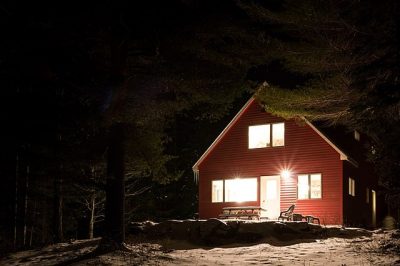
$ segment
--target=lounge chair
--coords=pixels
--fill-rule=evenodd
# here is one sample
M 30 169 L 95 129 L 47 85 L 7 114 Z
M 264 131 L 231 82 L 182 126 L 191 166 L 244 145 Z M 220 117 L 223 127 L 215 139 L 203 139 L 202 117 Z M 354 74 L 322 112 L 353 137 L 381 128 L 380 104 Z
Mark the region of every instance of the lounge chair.
M 280 212 L 280 214 L 278 218 L 278 222 L 281 218 L 282 220 L 283 221 L 292 221 L 293 219 L 293 213 L 295 206 L 294 204 L 292 205 L 285 211 Z

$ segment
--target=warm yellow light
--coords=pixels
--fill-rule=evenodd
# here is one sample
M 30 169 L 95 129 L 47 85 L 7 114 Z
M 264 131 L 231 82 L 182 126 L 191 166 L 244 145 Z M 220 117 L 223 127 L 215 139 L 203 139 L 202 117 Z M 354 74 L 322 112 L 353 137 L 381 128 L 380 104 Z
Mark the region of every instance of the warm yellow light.
M 270 126 L 271 125 L 267 124 L 266 125 L 262 125 L 250 126 L 249 129 L 249 149 L 260 148 L 266 147 L 270 146 Z
M 256 201 L 257 199 L 257 179 L 255 178 L 234 178 L 236 179 L 231 179 L 225 180 L 225 201 L 228 202 L 235 202 Z
M 289 170 L 285 169 L 281 171 L 281 176 L 284 178 L 289 178 L 291 176 L 291 172 Z

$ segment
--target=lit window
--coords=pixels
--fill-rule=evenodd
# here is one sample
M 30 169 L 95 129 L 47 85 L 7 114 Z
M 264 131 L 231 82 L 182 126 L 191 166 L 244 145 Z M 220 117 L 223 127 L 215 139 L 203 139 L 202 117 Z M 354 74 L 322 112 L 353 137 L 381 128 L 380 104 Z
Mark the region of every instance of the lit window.
M 321 174 L 311 174 L 310 177 L 310 185 L 311 183 L 310 190 L 310 197 L 313 198 L 321 198 Z
M 225 180 L 225 202 L 236 202 L 253 201 L 257 201 L 257 178 L 239 178 L 235 179 L 229 179 Z
M 262 125 L 252 126 L 249 127 L 249 149 L 260 148 L 266 147 L 270 146 L 270 126 L 271 125 L 267 124 L 266 125 Z
M 369 188 L 366 188 L 366 202 L 368 205 L 369 201 L 369 197 L 370 199 L 369 192 Z
M 284 146 L 284 123 L 278 123 L 272 125 L 272 146 Z
M 284 146 L 284 138 L 285 132 L 284 123 L 277 123 L 275 124 L 267 124 L 263 125 L 249 126 L 249 149 L 261 148 L 273 146 Z
M 309 175 L 299 175 L 298 178 L 298 199 L 308 199 L 309 193 L 308 176 Z
M 322 198 L 322 197 L 321 174 L 312 174 L 308 175 L 299 175 L 298 178 L 298 199 L 317 199 Z
M 355 181 L 354 179 L 349 177 L 349 195 L 354 196 L 355 196 Z
M 213 180 L 212 183 L 212 202 L 223 202 L 223 180 Z
M 354 132 L 354 136 L 355 140 L 360 141 L 360 133 L 359 132 L 355 130 Z

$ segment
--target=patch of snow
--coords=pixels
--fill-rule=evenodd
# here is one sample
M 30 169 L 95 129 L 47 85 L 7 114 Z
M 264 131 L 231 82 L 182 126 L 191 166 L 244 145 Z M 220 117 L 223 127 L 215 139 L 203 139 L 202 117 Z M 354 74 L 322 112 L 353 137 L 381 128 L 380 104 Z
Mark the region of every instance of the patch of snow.
M 186 240 L 163 238 L 150 240 L 139 236 L 129 236 L 127 241 L 132 251 L 128 252 L 117 251 L 98 256 L 91 257 L 86 256 L 94 251 L 100 239 L 74 241 L 52 245 L 36 250 L 23 251 L 10 254 L 0 260 L 0 265 L 54 265 L 58 264 L 73 265 L 258 265 L 263 264 L 272 265 L 400 265 L 399 249 L 400 245 L 400 230 L 380 230 L 366 233 L 364 229 L 337 229 L 333 230 L 340 235 L 321 239 L 279 239 L 270 237 L 254 243 L 232 243 L 216 247 L 196 245 Z

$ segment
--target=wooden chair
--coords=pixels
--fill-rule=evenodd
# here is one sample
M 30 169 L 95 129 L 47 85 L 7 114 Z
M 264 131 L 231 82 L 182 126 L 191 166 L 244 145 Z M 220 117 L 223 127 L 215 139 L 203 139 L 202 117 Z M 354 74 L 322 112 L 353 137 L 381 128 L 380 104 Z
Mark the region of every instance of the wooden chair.
M 289 221 L 293 220 L 293 213 L 295 206 L 294 204 L 292 205 L 285 211 L 280 212 L 280 216 L 278 218 L 278 222 L 281 218 L 283 222 L 284 221 L 286 220 Z

